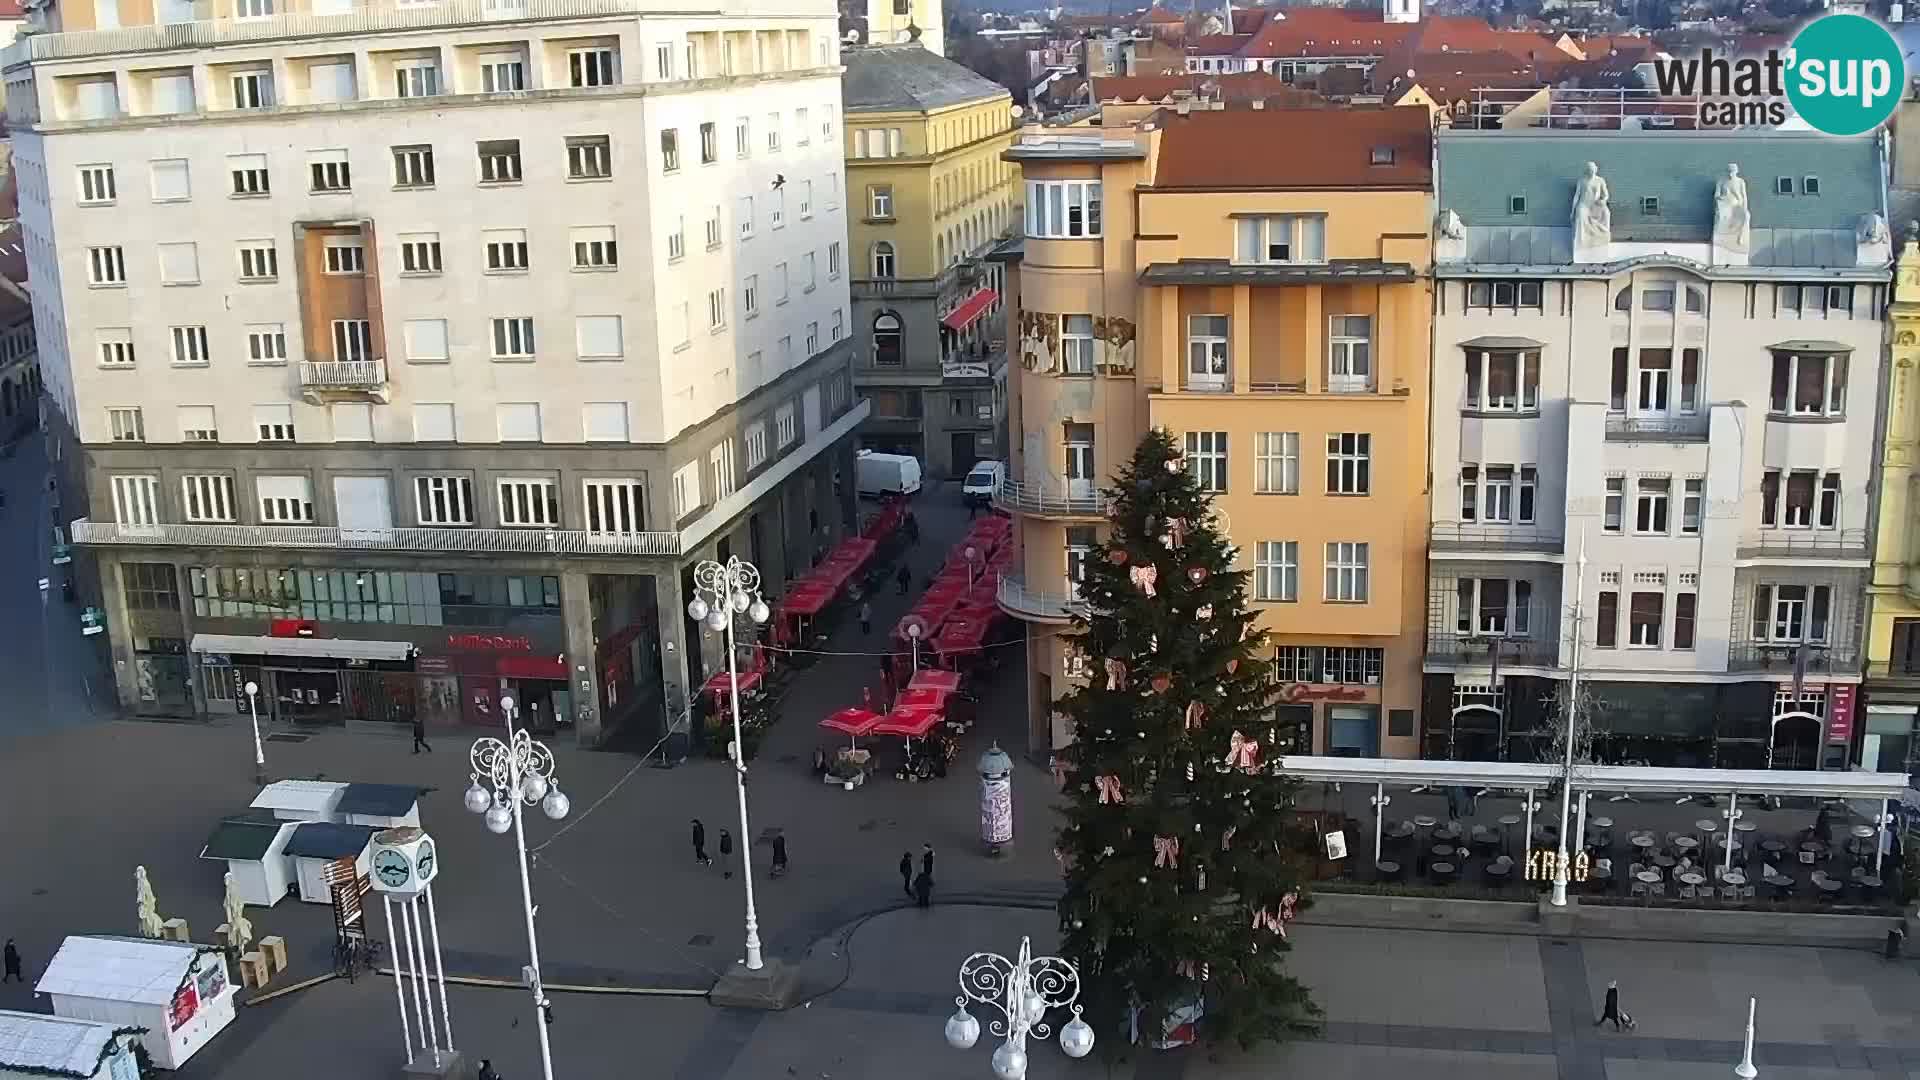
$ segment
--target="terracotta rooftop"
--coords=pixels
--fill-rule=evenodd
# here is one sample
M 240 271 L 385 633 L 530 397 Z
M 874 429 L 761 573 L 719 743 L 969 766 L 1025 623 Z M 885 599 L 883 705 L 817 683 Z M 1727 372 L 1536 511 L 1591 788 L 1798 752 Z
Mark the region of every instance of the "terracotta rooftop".
M 1496 30 L 1482 18 L 1433 16 L 1411 24 L 1386 24 L 1380 12 L 1325 8 L 1292 8 L 1282 17 L 1272 17 L 1240 51 L 1240 55 L 1265 58 L 1308 57 L 1386 56 L 1394 52 L 1497 51 L 1527 57 L 1556 48 L 1551 39 L 1532 32 Z
M 1165 109 L 1150 121 L 1162 134 L 1153 186 L 1157 189 L 1283 189 L 1350 188 L 1427 189 L 1432 185 L 1432 135 L 1428 111 L 1414 108 L 1368 108 L 1193 112 L 1184 116 Z M 1311 154 L 1299 153 L 1300 147 L 1313 147 Z
M 1143 24 L 1165 24 L 1184 23 L 1183 17 L 1157 5 L 1151 8 L 1140 17 L 1139 22 Z
M 1278 101 L 1288 107 L 1310 107 L 1322 101 L 1318 95 L 1301 89 L 1266 71 L 1223 74 L 1193 73 L 1158 75 L 1096 77 L 1092 81 L 1094 100 L 1104 103 L 1147 102 L 1171 103 L 1176 95 L 1232 102 L 1253 100 Z

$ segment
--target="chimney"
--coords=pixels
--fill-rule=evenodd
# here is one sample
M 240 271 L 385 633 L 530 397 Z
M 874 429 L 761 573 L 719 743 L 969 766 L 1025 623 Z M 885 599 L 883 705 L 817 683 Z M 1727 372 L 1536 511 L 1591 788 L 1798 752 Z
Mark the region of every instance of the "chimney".
M 1186 117 L 1190 115 L 1191 109 L 1191 98 L 1183 98 L 1176 105 L 1178 115 L 1182 117 Z

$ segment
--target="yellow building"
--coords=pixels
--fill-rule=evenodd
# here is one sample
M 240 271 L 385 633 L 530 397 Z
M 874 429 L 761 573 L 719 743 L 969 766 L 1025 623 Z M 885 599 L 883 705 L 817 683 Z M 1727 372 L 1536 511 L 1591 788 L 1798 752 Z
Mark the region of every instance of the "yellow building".
M 1131 133 L 1029 135 L 1008 150 L 1026 178 L 1026 240 L 1012 287 L 1017 291 L 1010 475 L 997 503 L 1016 517 L 1024 566 L 1001 581 L 1001 606 L 1030 623 L 1030 744 L 1041 751 L 1068 738 L 1051 705 L 1077 673 L 1063 644 L 1080 562 L 1105 531 L 1102 489 L 1149 425 L 1169 428 L 1218 508 L 1252 578 L 1249 597 L 1271 634 L 1280 674 L 1273 727 L 1279 751 L 1416 757 L 1425 612 L 1431 155 L 1428 113 L 1411 109 L 1159 112 Z
M 1890 377 L 1886 380 L 1877 528 L 1871 577 L 1864 724 L 1858 763 L 1866 769 L 1906 772 L 1914 767 L 1916 717 L 1920 712 L 1920 528 L 1916 528 L 1913 486 L 1920 475 L 1915 449 L 1920 448 L 1920 408 L 1916 408 L 1920 362 L 1920 248 L 1910 236 L 1899 254 L 1889 315 L 1892 347 Z
M 1004 412 L 1005 330 L 999 267 L 979 258 L 1019 221 L 1019 169 L 1001 157 L 1013 139 L 1011 97 L 1003 87 L 916 44 L 851 48 L 844 53 L 843 107 L 846 148 L 856 389 L 873 403 L 872 415 L 859 431 L 862 447 L 920 457 L 932 478 L 963 475 L 977 459 L 997 456 Z

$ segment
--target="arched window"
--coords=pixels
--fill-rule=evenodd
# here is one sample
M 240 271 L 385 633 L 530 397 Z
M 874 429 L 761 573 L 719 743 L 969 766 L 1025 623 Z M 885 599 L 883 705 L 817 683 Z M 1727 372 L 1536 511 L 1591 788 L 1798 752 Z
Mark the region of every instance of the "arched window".
M 936 239 L 936 247 L 937 265 L 944 268 L 946 264 L 946 241 L 944 236 L 938 236 Z
M 903 363 L 903 331 L 900 317 L 890 312 L 883 312 L 875 316 L 872 333 L 875 365 L 897 366 Z
M 1632 307 L 1632 286 L 1625 286 L 1618 291 L 1614 300 L 1614 310 L 1623 312 L 1630 311 Z
M 872 250 L 872 276 L 876 279 L 891 279 L 895 277 L 895 252 L 892 243 L 881 241 L 875 243 Z

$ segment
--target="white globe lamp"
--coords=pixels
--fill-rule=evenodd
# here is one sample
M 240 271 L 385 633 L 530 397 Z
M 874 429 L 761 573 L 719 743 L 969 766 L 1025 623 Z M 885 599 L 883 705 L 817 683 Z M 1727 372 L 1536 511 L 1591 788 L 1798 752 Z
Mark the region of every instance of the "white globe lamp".
M 963 1050 L 971 1048 L 976 1043 L 980 1033 L 980 1022 L 962 1007 L 948 1019 L 945 1028 L 945 1037 L 950 1046 Z

